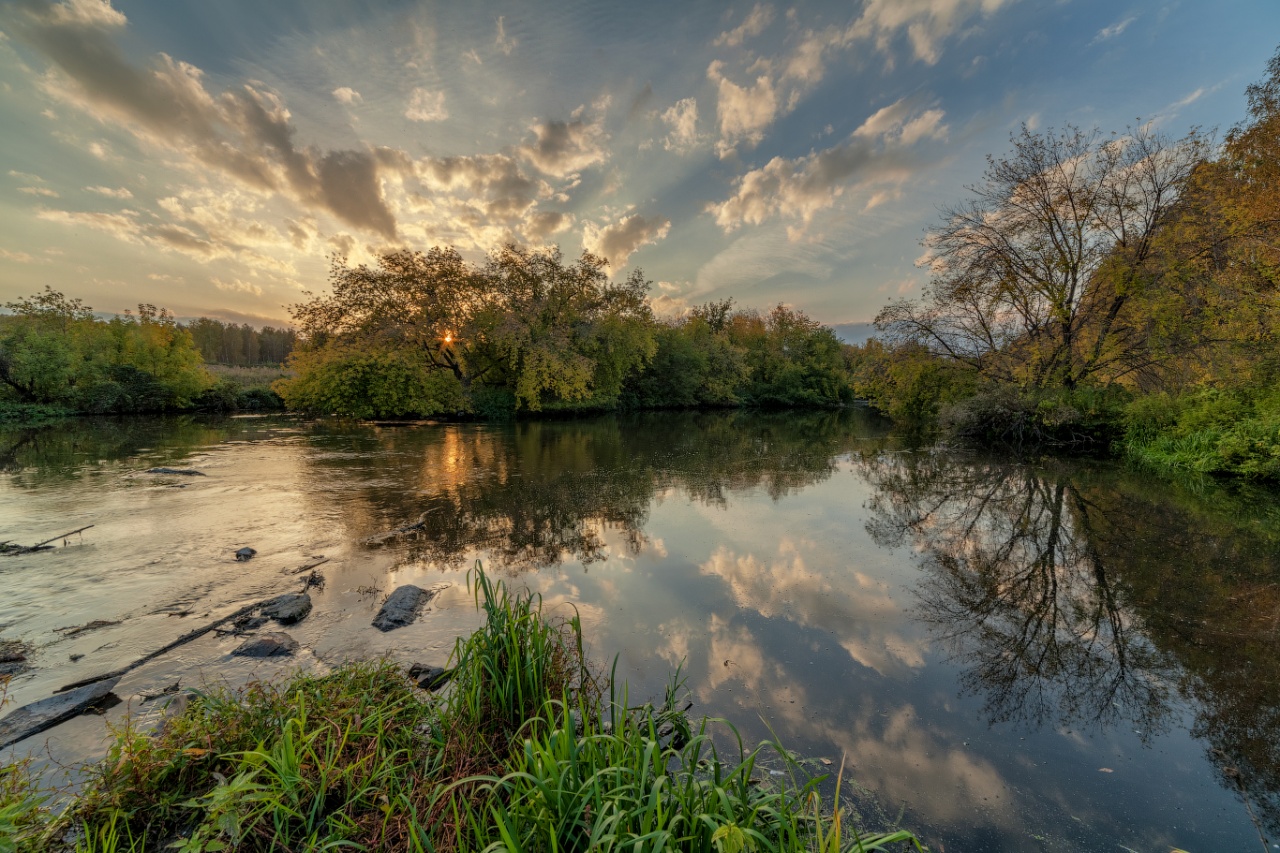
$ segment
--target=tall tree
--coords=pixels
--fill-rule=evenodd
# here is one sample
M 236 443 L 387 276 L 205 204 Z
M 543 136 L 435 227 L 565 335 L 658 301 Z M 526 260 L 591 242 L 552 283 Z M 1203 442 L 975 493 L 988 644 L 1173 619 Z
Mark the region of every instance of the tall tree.
M 991 378 L 1034 388 L 1120 380 L 1156 368 L 1165 354 L 1154 343 L 1154 330 L 1130 307 L 1136 298 L 1160 283 L 1153 257 L 1156 236 L 1192 172 L 1206 154 L 1206 142 L 1195 132 L 1177 142 L 1144 126 L 1117 137 L 1073 128 L 1036 133 L 1025 126 L 1012 137 L 1013 149 L 1006 157 L 988 157 L 988 168 L 967 201 L 945 210 L 943 222 L 925 240 L 932 280 L 923 301 L 892 303 L 877 316 L 877 327 L 890 341 L 915 343 Z
M 604 260 L 585 252 L 575 263 L 565 263 L 558 249 L 538 251 L 508 246 L 490 255 L 483 266 L 469 265 L 454 248 L 434 248 L 426 252 L 404 250 L 382 253 L 374 265 L 351 266 L 336 258 L 331 271 L 332 294 L 315 297 L 291 309 L 308 348 L 414 353 L 424 369 L 451 376 L 466 395 L 480 385 L 512 393 L 517 407 L 534 410 L 559 402 L 612 401 L 619 395 L 625 376 L 648 361 L 655 349 L 652 313 L 645 297 L 649 284 L 638 269 L 621 283 L 609 281 Z M 294 361 L 301 363 L 312 357 L 304 354 Z

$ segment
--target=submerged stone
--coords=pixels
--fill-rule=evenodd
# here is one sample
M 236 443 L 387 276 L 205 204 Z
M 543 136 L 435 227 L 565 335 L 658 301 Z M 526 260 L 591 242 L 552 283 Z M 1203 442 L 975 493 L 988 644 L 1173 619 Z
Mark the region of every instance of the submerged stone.
M 261 612 L 263 616 L 276 620 L 282 624 L 287 625 L 297 623 L 306 617 L 312 610 L 312 600 L 308 593 L 281 594 L 263 603 Z
M 115 677 L 106 679 L 18 708 L 0 720 L 0 749 L 39 733 L 76 716 L 106 700 L 120 679 Z
M 280 632 L 268 632 L 258 637 L 248 640 L 231 652 L 232 656 L 239 656 L 255 658 L 266 658 L 292 655 L 299 647 L 299 643 L 286 633 Z
M 194 469 L 178 469 L 163 467 L 157 467 L 148 469 L 144 473 L 163 475 L 200 476 L 208 476 L 202 472 Z

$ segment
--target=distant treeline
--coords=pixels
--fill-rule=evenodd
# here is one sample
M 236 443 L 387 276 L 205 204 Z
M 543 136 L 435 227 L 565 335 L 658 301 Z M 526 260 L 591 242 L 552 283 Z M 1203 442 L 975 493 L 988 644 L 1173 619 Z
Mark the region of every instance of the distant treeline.
M 218 377 L 206 370 L 192 330 L 199 329 L 212 344 L 212 331 L 223 332 L 218 344 L 239 341 L 238 349 L 225 351 L 243 365 L 277 362 L 287 356 L 293 332 L 269 329 L 260 332 L 207 319 L 181 325 L 166 309 L 147 304 L 107 320 L 95 316 L 89 305 L 47 287 L 42 293 L 6 304 L 0 318 L 0 420 L 20 420 L 61 413 L 112 414 L 196 409 L 217 410 L 280 408 L 281 400 L 266 384 L 251 377 Z
M 237 366 L 278 366 L 284 364 L 296 344 L 297 336 L 293 329 L 264 326 L 260 331 L 247 324 L 228 323 L 214 319 L 201 317 L 184 324 L 205 362 Z

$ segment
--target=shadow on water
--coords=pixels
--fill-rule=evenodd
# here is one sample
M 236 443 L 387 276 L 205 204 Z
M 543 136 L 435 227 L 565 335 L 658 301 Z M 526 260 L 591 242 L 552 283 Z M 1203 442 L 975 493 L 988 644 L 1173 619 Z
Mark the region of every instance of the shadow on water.
M 861 472 L 877 489 L 867 530 L 886 548 L 911 544 L 922 552 L 916 613 L 963 669 L 960 681 L 965 691 L 981 697 L 990 722 L 1092 728 L 1134 727 L 1146 743 L 1169 727 L 1176 699 L 1188 700 L 1195 710 L 1192 734 L 1202 740 L 1221 784 L 1239 795 L 1265 849 L 1280 832 L 1280 591 L 1277 581 L 1280 533 L 1273 494 L 1197 483 L 1194 491 L 1150 480 L 1115 466 L 1050 462 L 1033 467 L 927 453 L 867 458 Z

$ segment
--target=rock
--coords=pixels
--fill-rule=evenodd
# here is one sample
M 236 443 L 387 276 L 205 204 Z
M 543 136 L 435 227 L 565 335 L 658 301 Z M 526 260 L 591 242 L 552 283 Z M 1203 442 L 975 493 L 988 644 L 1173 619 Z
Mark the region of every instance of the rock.
M 236 561 L 247 561 L 257 554 L 256 550 L 250 547 L 245 547 L 238 549 L 235 553 L 235 557 Z
M 14 676 L 24 673 L 30 669 L 27 655 L 31 653 L 31 648 L 24 642 L 17 640 L 0 641 L 0 676 Z
M 44 731 L 81 713 L 107 700 L 120 678 L 114 677 L 95 682 L 65 693 L 50 697 L 17 709 L 0 720 L 0 749 Z
M 262 615 L 286 625 L 297 623 L 306 617 L 312 610 L 312 599 L 306 592 L 294 594 L 284 594 L 271 599 L 263 603 L 261 611 Z
M 434 691 L 445 685 L 453 677 L 453 670 L 419 663 L 415 663 L 408 668 L 408 675 L 417 682 L 419 688 L 429 691 Z
M 428 591 L 414 585 L 403 585 L 392 592 L 373 621 L 373 626 L 384 632 L 405 626 L 415 621 L 421 609 L 434 594 L 434 590 Z
M 298 642 L 284 632 L 269 632 L 255 638 L 248 640 L 230 653 L 234 656 L 241 656 L 255 658 L 266 658 L 292 655 L 299 647 Z
M 164 467 L 157 467 L 146 470 L 144 473 L 162 475 L 195 476 L 208 476 L 202 472 L 194 469 L 176 469 Z

